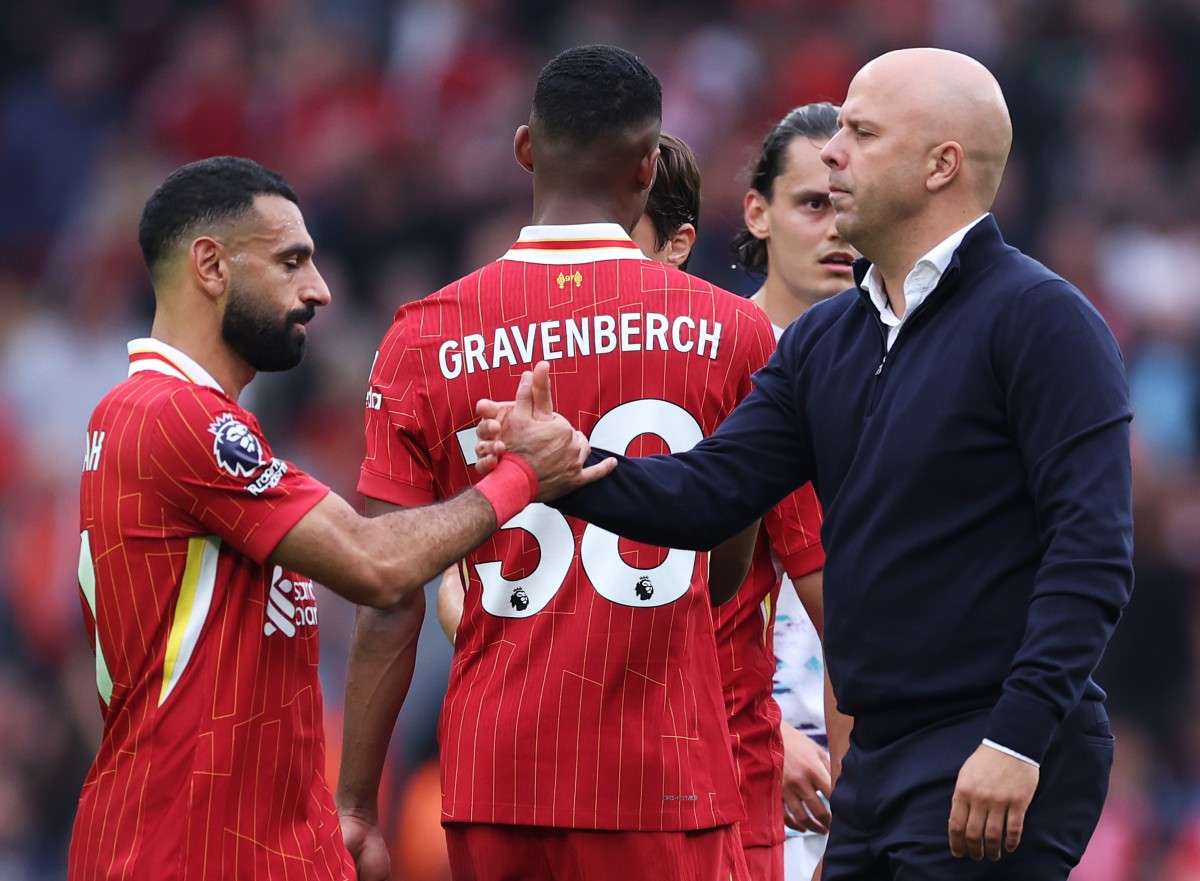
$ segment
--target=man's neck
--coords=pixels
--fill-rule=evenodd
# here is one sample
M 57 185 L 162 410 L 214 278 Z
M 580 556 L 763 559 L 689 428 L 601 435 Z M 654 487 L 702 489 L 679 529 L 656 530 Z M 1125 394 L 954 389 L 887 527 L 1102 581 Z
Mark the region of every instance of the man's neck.
M 241 359 L 232 354 L 221 338 L 219 332 L 214 336 L 193 333 L 175 327 L 174 323 L 157 314 L 150 332 L 151 337 L 175 348 L 187 355 L 207 371 L 229 397 L 237 401 L 245 386 L 254 378 L 255 371 Z
M 786 328 L 804 312 L 823 298 L 811 292 L 797 290 L 786 286 L 769 273 L 763 285 L 751 298 L 766 314 L 774 325 L 781 328 Z
M 532 223 L 536 225 L 570 225 L 590 223 L 614 223 L 620 226 L 627 232 L 631 231 L 640 213 L 634 216 L 633 222 L 628 222 L 627 211 L 623 212 L 609 201 L 578 196 L 541 196 L 536 198 L 532 215 Z

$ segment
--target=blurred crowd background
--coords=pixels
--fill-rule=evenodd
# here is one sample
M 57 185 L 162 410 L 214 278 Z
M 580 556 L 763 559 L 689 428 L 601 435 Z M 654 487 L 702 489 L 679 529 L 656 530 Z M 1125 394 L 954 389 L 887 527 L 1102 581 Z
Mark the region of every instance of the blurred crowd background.
M 771 123 L 797 103 L 841 99 L 856 68 L 881 51 L 922 44 L 957 49 L 978 57 L 998 75 L 1012 110 L 1016 140 L 996 212 L 1009 239 L 1078 285 L 1106 317 L 1124 347 L 1136 414 L 1137 589 L 1097 678 L 1109 690 L 1118 744 L 1111 797 L 1077 881 L 1181 881 L 1200 878 L 1200 686 L 1195 662 L 1200 634 L 1200 159 L 1200 0 L 336 0 L 5 0 L 0 5 L 0 747 L 0 881 L 60 879 L 80 782 L 94 753 L 100 726 L 92 662 L 77 600 L 77 494 L 86 419 L 94 403 L 125 374 L 125 341 L 147 334 L 153 302 L 136 243 L 136 225 L 144 199 L 173 167 L 223 152 L 250 156 L 286 174 L 297 190 L 334 300 L 312 327 L 307 362 L 291 374 L 259 377 L 242 398 L 261 418 L 275 450 L 355 499 L 365 383 L 374 349 L 395 309 L 501 254 L 530 216 L 530 181 L 511 156 L 512 131 L 526 118 L 536 72 L 557 50 L 582 43 L 611 42 L 640 53 L 664 82 L 665 127 L 692 144 L 704 173 L 703 217 L 693 272 L 744 294 L 758 283 L 733 269 L 728 243 L 738 224 L 749 164 Z M 442 878 L 434 727 L 451 649 L 432 627 L 423 636 L 417 679 L 397 731 L 386 795 L 397 879 Z M 345 655 L 353 612 L 327 595 L 320 605 L 332 770 L 336 768 Z

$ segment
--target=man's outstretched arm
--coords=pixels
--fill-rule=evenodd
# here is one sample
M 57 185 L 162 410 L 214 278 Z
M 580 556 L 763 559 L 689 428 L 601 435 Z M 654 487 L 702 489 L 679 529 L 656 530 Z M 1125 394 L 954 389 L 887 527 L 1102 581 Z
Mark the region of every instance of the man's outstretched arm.
M 587 462 L 600 463 L 615 457 L 618 466 L 608 476 L 551 503 L 555 508 L 633 540 L 662 546 L 708 551 L 752 523 L 792 490 L 811 479 L 810 459 L 797 418 L 790 412 L 786 395 L 777 394 L 761 383 L 739 404 L 713 435 L 685 453 L 633 458 L 594 448 Z M 522 426 L 511 419 L 502 403 L 479 401 L 480 469 L 486 472 L 505 451 L 521 452 L 527 445 Z

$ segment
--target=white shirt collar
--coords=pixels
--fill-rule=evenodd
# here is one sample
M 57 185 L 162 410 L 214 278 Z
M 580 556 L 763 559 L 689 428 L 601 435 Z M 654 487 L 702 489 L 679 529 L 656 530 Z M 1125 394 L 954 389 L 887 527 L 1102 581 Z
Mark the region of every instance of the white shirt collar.
M 919 259 L 904 281 L 903 290 L 905 301 L 905 318 L 926 299 L 940 281 L 955 252 L 968 232 L 987 216 L 986 213 L 949 236 Z M 885 325 L 892 327 L 898 326 L 903 320 L 895 315 L 891 307 L 876 267 L 873 263 L 868 268 L 860 287 L 867 292 Z
M 140 338 L 128 342 L 129 364 L 129 376 L 142 371 L 152 371 L 175 377 L 199 385 L 208 386 L 225 394 L 219 383 L 196 361 L 181 351 L 159 340 L 151 338 Z

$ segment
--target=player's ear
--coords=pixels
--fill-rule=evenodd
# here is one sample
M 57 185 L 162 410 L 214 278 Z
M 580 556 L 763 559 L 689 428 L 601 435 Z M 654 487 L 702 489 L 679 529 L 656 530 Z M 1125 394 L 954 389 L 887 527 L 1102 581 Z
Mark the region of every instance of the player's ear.
M 681 268 L 687 261 L 690 255 L 696 239 L 697 233 L 695 226 L 691 223 L 684 223 L 673 233 L 668 238 L 663 261 L 674 267 Z
M 660 148 L 656 145 L 651 151 L 643 156 L 638 166 L 637 181 L 640 191 L 649 191 L 653 185 L 657 170 Z
M 527 171 L 533 173 L 534 167 L 529 125 L 520 125 L 516 131 L 514 137 L 514 155 L 519 164 Z
M 746 194 L 744 201 L 744 220 L 748 231 L 756 238 L 762 240 L 769 238 L 770 230 L 768 210 L 769 206 L 767 200 L 761 193 L 754 189 L 750 189 Z
M 227 287 L 229 272 L 228 257 L 223 246 L 215 239 L 208 236 L 201 236 L 192 241 L 189 251 L 189 269 L 196 284 L 206 294 L 214 299 L 222 295 Z

